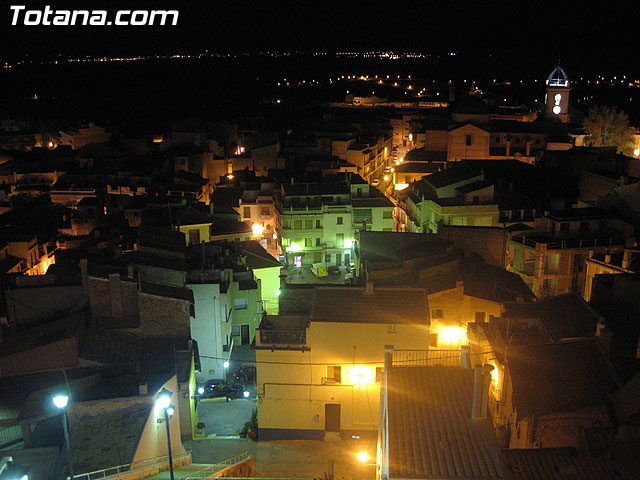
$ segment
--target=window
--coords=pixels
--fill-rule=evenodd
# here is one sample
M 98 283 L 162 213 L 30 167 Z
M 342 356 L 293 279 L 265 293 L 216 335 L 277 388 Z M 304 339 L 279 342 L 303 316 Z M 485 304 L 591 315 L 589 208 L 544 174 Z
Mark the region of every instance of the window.
M 589 222 L 585 221 L 584 222 L 580 222 L 579 227 L 579 233 L 582 234 L 587 234 L 589 231 Z
M 341 366 L 327 366 L 327 373 L 326 378 L 328 382 L 341 383 Z
M 495 138 L 495 142 L 496 144 L 500 144 L 501 139 L 502 138 L 498 136 L 496 137 Z
M 294 256 L 294 266 L 298 268 L 302 267 L 302 256 Z
M 261 211 L 261 215 L 264 216 L 269 216 L 270 214 L 270 210 L 268 209 L 262 208 Z
M 247 309 L 248 307 L 248 301 L 246 297 L 242 297 L 244 298 L 238 298 L 234 299 L 234 309 L 237 310 Z
M 397 324 L 389 324 L 387 329 L 388 333 L 397 333 Z
M 563 234 L 567 234 L 569 233 L 570 225 L 568 222 L 564 222 L 560 224 L 560 228 L 559 231 L 561 235 Z
M 325 254 L 325 263 L 330 264 L 331 262 L 331 254 Z
M 336 256 L 336 265 L 340 266 L 342 259 L 342 255 L 337 253 Z
M 290 227 L 290 221 L 288 220 L 283 220 L 283 224 L 282 224 L 284 229 L 289 229 Z
M 471 146 L 472 144 L 472 135 L 465 135 L 465 145 L 467 146 Z
M 198 229 L 188 230 L 189 241 L 189 245 L 195 244 L 199 244 L 200 242 L 200 232 Z
M 322 228 L 321 226 L 321 222 L 320 220 L 316 220 L 316 227 L 314 228 L 318 229 Z
M 431 318 L 434 319 L 442 319 L 443 317 L 443 313 L 442 309 L 433 309 L 431 312 Z
M 312 247 L 313 245 L 313 239 L 311 238 L 305 238 L 305 247 Z
M 383 218 L 388 219 L 393 217 L 393 214 L 391 210 L 386 210 L 384 211 L 383 212 Z
M 522 143 L 521 142 L 521 138 L 520 137 L 516 137 L 515 139 L 515 143 L 518 144 Z
M 376 383 L 380 383 L 382 382 L 383 372 L 383 367 L 376 367 L 375 373 L 376 371 L 375 381 Z
M 338 225 L 342 225 L 343 223 L 343 217 L 337 217 L 337 223 Z
M 313 227 L 313 220 L 305 220 L 305 229 L 312 229 Z
M 294 229 L 302 229 L 302 220 L 294 220 Z
M 317 237 L 316 236 L 315 242 L 315 246 L 319 247 L 320 245 L 321 247 L 321 238 Z
M 438 344 L 438 334 L 436 333 L 430 333 L 429 336 L 429 347 L 432 347 L 437 348 Z
M 243 214 L 244 218 L 250 218 L 251 216 L 251 211 L 250 207 L 244 207 L 243 210 Z

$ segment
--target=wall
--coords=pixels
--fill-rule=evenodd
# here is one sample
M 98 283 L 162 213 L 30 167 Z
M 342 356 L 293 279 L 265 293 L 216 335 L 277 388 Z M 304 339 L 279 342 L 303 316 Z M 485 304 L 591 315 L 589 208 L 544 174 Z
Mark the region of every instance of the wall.
M 164 419 L 164 412 L 154 406 L 148 418 L 142 433 L 138 447 L 134 456 L 133 462 L 136 462 L 147 459 L 167 455 L 167 446 L 166 425 L 164 422 L 158 423 L 159 418 Z M 172 452 L 174 456 L 184 455 L 186 452 L 181 442 L 180 415 L 180 403 L 177 398 L 178 384 L 175 374 L 156 392 L 152 396 L 148 397 L 150 401 L 153 401 L 162 388 L 166 388 L 173 393 L 172 400 L 175 410 L 174 415 L 169 419 Z
M 79 311 L 86 307 L 88 300 L 83 293 L 82 286 L 52 286 L 50 287 L 16 288 L 6 290 L 5 296 L 8 320 L 11 325 L 23 325 L 48 319 L 63 312 L 66 313 Z M 37 310 L 31 307 L 34 298 L 37 298 L 38 304 Z
M 489 155 L 490 137 L 490 133 L 470 124 L 467 124 L 457 129 L 449 131 L 448 138 L 447 161 L 455 161 L 467 158 L 474 159 L 480 159 L 485 158 Z M 472 135 L 472 145 L 468 146 L 465 143 L 466 139 L 466 135 Z
M 197 244 L 210 241 L 210 235 L 211 223 L 205 223 L 207 224 L 187 225 L 182 225 L 178 228 L 180 232 L 184 233 L 185 237 L 186 245 L 190 245 L 190 239 L 189 232 L 193 230 L 199 231 L 199 240 L 200 240 Z
M 440 329 L 444 327 L 458 327 L 466 330 L 467 323 L 475 321 L 475 312 L 485 312 L 488 318 L 489 315 L 499 316 L 501 313 L 501 303 L 470 296 L 464 294 L 464 286 L 459 286 L 455 288 L 427 295 L 431 319 L 431 333 L 439 333 Z M 438 338 L 438 348 L 459 348 L 460 344 L 458 343 L 450 345 L 446 345 L 446 338 Z M 442 310 L 442 317 L 437 319 L 434 315 L 434 310 Z M 462 340 L 461 344 L 466 344 L 466 334 Z
M 429 331 L 425 318 L 425 325 L 396 325 L 396 333 L 389 332 L 389 325 L 354 323 L 313 322 L 307 330 L 307 345 L 312 349 L 306 352 L 257 350 L 259 406 L 258 415 L 261 439 L 278 438 L 323 438 L 325 425 L 325 403 L 339 403 L 341 407 L 341 431 L 348 436 L 352 433 L 377 431 L 378 422 L 379 398 L 379 383 L 375 383 L 375 368 L 384 366 L 384 345 L 392 344 L 399 349 L 428 349 Z M 342 384 L 322 384 L 322 379 L 327 376 L 327 365 L 342 365 Z M 362 383 L 358 384 L 355 375 L 359 370 L 363 374 Z M 350 379 L 351 370 L 355 377 Z
M 188 301 L 156 296 L 139 292 L 138 294 L 140 313 L 140 329 L 136 329 L 136 332 L 146 336 L 179 335 L 188 335 L 190 328 L 190 310 Z
M 468 254 L 473 253 L 479 254 L 489 264 L 502 268 L 506 268 L 506 233 L 504 229 L 497 227 L 459 226 L 442 224 L 438 230 L 438 236 L 443 239 L 452 242 L 455 248 L 461 249 Z
M 71 337 L 10 355 L 5 355 L 0 357 L 0 375 L 14 375 L 45 370 L 73 367 L 78 365 L 77 342 L 76 337 Z
M 89 276 L 87 281 L 92 314 L 92 318 L 97 319 L 115 317 L 120 317 L 130 315 L 138 315 L 139 310 L 138 305 L 138 289 L 137 282 L 128 279 L 124 281 L 120 280 L 119 276 L 115 275 L 110 279 Z
M 226 323 L 224 316 L 224 306 L 220 296 L 220 284 L 189 284 L 188 287 L 193 291 L 194 299 L 195 317 L 191 319 L 191 337 L 197 341 L 201 365 L 201 380 L 212 378 L 223 378 L 224 373 L 222 364 L 225 356 L 228 360 L 229 352 L 223 352 L 222 346 L 226 341 L 227 336 L 231 335 L 230 322 Z
M 280 266 L 266 268 L 254 269 L 253 272 L 256 278 L 260 280 L 261 288 L 261 298 L 267 314 L 272 315 L 277 315 L 279 310 L 279 297 L 278 293 L 280 290 L 280 274 L 281 268 Z

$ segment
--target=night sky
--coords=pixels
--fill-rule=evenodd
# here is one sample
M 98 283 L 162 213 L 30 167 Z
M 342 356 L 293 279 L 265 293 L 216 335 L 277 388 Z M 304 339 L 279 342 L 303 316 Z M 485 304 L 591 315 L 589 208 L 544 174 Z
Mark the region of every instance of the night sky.
M 104 0 L 66 1 L 5 2 L 2 8 L 0 54 L 4 59 L 28 54 L 37 58 L 55 55 L 127 55 L 201 51 L 207 49 L 214 52 L 257 51 L 274 49 L 312 51 L 388 49 L 431 53 L 452 50 L 481 54 L 486 53 L 500 54 L 519 62 L 523 56 L 534 62 L 550 56 L 569 58 L 576 62 L 590 62 L 623 67 L 638 68 L 636 26 L 638 9 L 633 2 L 602 2 L 593 7 L 583 2 L 558 2 L 424 1 L 402 2 L 342 1 L 307 1 L 225 0 L 193 1 L 161 0 L 128 2 Z M 25 4 L 32 9 L 49 3 L 54 9 L 107 9 L 110 13 L 120 8 L 178 9 L 181 15 L 177 26 L 33 27 L 11 26 L 11 3 Z

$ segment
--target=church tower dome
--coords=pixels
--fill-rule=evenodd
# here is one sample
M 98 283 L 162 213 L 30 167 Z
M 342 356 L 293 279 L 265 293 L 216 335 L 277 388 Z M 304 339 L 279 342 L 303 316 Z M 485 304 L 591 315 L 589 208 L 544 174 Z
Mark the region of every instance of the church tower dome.
M 568 75 L 559 64 L 550 74 L 546 81 L 545 110 L 545 115 L 549 117 L 555 117 L 564 122 L 568 122 L 569 118 L 568 111 L 569 106 L 570 82 Z

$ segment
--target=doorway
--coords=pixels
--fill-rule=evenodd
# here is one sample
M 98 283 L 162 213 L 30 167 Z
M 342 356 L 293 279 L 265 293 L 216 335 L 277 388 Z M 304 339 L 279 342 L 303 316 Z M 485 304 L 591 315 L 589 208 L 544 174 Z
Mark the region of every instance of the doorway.
M 241 325 L 241 344 L 249 344 L 250 342 L 250 329 L 249 325 Z
M 340 404 L 325 404 L 325 431 L 330 432 L 340 432 Z

